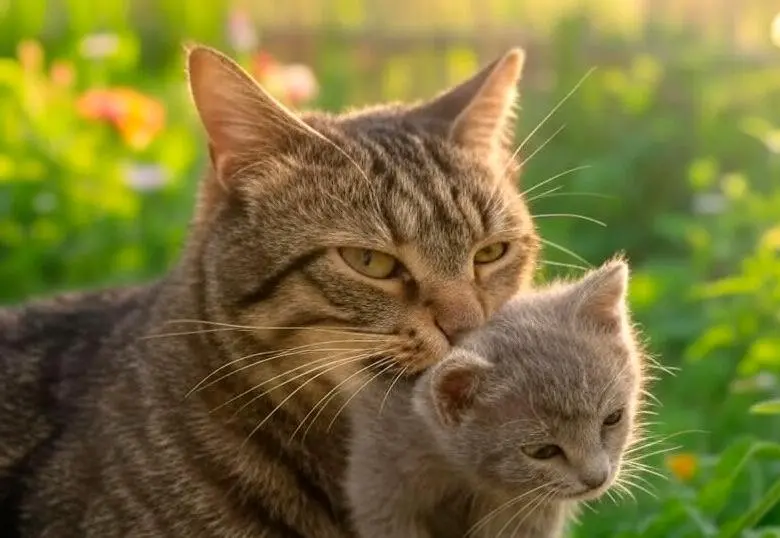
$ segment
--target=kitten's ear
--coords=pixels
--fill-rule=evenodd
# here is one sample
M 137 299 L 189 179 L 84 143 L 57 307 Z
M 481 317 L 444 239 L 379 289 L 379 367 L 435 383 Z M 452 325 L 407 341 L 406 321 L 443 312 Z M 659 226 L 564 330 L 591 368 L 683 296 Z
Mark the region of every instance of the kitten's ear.
M 290 111 L 261 88 L 247 72 L 227 56 L 211 48 L 199 45 L 187 46 L 187 67 L 189 75 L 189 87 L 200 118 L 208 136 L 212 163 L 222 186 L 227 187 L 231 177 L 229 165 L 248 158 L 259 161 L 293 141 L 308 129 L 306 125 Z
M 523 49 L 515 48 L 507 52 L 504 56 L 488 65 L 470 79 L 447 91 L 430 101 L 414 109 L 409 115 L 449 125 L 448 133 L 451 140 L 463 147 L 476 152 L 486 159 L 492 160 L 506 155 L 511 148 L 515 124 L 515 108 L 518 82 L 520 78 L 525 58 Z
M 628 264 L 621 258 L 607 262 L 597 269 L 586 275 L 581 281 L 576 284 L 575 292 L 577 296 L 577 314 L 595 323 L 599 326 L 610 331 L 619 331 L 623 326 L 627 310 L 627 298 L 629 271 Z
M 490 365 L 482 358 L 472 353 L 463 351 L 457 351 L 434 368 L 431 381 L 432 399 L 439 419 L 447 426 L 453 426 L 459 423 L 464 415 L 471 407 L 478 392 L 481 383 Z

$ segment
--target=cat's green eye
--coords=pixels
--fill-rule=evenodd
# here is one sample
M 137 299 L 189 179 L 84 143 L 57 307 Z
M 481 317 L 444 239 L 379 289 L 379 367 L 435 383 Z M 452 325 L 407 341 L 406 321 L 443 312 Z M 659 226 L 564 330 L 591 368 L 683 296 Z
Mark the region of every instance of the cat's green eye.
M 550 444 L 545 445 L 530 445 L 522 447 L 523 452 L 528 456 L 534 459 L 545 460 L 550 459 L 564 453 L 558 445 Z
M 623 414 L 623 410 L 621 409 L 612 413 L 605 418 L 603 422 L 604 426 L 611 426 L 615 425 L 621 421 Z
M 474 262 L 478 264 L 485 264 L 494 262 L 504 256 L 508 249 L 508 243 L 504 242 L 497 242 L 486 246 L 477 251 L 474 257 Z
M 397 259 L 388 254 L 374 250 L 368 249 L 349 247 L 338 248 L 339 254 L 350 267 L 359 273 L 371 278 L 380 279 L 385 279 L 395 276 L 400 265 Z

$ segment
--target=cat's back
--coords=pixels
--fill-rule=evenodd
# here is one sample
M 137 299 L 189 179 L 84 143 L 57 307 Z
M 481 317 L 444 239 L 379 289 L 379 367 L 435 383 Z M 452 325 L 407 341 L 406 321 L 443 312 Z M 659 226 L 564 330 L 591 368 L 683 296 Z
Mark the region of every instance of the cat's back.
M 73 405 L 94 386 L 98 385 L 97 378 L 106 378 L 119 366 L 108 359 L 118 356 L 106 348 L 119 348 L 125 340 L 137 337 L 133 321 L 139 317 L 148 301 L 150 289 L 141 287 L 80 294 L 67 294 L 48 299 L 38 300 L 18 306 L 0 309 L 0 503 L 11 488 L 8 483 L 28 454 L 46 439 L 52 436 Z

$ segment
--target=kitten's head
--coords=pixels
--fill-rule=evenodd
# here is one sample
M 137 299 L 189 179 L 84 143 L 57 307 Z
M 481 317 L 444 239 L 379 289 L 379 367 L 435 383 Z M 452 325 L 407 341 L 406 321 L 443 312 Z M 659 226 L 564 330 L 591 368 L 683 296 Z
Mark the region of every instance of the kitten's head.
M 513 50 L 458 86 L 429 101 L 412 105 L 387 105 L 341 115 L 295 114 L 273 99 L 235 63 L 212 49 L 196 46 L 187 55 L 191 92 L 209 141 L 211 172 L 202 186 L 190 248 L 195 253 L 206 287 L 204 301 L 211 320 L 261 327 L 287 327 L 254 332 L 266 347 L 307 346 L 304 360 L 313 360 L 320 352 L 343 357 L 386 357 L 413 372 L 440 360 L 461 334 L 480 325 L 530 278 L 538 250 L 537 237 L 527 208 L 516 188 L 511 142 L 516 88 L 523 62 L 522 51 Z
M 551 499 L 581 499 L 599 496 L 614 482 L 627 446 L 631 443 L 640 394 L 643 356 L 631 325 L 626 304 L 627 264 L 613 260 L 574 283 L 560 283 L 510 301 L 485 328 L 475 333 L 425 376 L 417 387 L 415 405 L 430 423 L 448 457 L 488 487 L 510 492 L 535 490 L 537 495 L 549 495 Z

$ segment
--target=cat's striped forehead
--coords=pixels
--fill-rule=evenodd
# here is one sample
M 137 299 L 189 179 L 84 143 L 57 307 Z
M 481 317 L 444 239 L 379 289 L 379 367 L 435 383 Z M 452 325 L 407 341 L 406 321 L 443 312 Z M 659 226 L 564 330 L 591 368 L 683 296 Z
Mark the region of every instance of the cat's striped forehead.
M 460 267 L 472 253 L 473 246 L 503 232 L 516 236 L 522 235 L 521 229 L 533 234 L 526 208 L 508 179 L 434 134 L 416 130 L 407 125 L 400 129 L 388 121 L 350 130 L 348 137 L 334 136 L 334 142 L 354 159 L 356 166 L 343 165 L 335 175 L 321 174 L 313 185 L 320 193 L 327 192 L 330 197 L 349 200 L 351 218 L 344 218 L 344 211 L 334 213 L 334 224 L 359 227 L 360 231 L 391 242 L 393 246 L 414 245 L 428 262 L 440 266 L 430 268 L 446 271 Z M 312 159 L 306 166 L 316 166 Z

